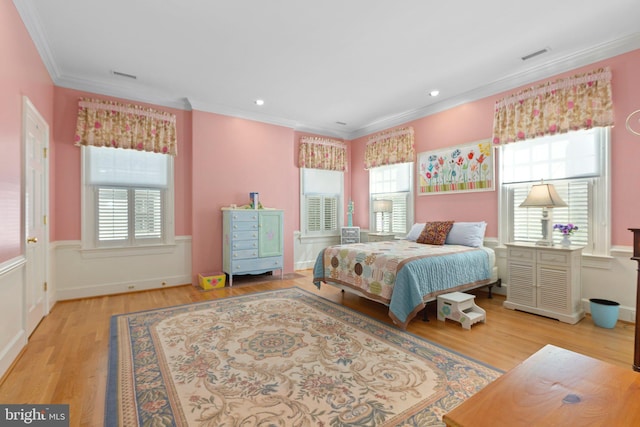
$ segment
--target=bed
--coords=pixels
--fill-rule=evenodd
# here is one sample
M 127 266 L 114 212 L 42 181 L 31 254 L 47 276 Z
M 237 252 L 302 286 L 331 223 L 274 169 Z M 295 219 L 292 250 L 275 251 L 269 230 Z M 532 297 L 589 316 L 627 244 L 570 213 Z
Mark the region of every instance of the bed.
M 482 246 L 485 223 L 461 223 L 457 228 L 452 226 L 436 240 L 413 238 L 417 231 L 427 229 L 426 224 L 415 224 L 407 238 L 389 241 L 336 245 L 325 248 L 318 255 L 314 267 L 313 282 L 319 289 L 324 282 L 389 306 L 389 315 L 396 325 L 404 329 L 408 324 L 425 306 L 427 302 L 436 300 L 438 295 L 456 291 L 461 292 L 485 286 L 500 286 L 493 249 Z M 468 240 L 469 234 L 467 224 L 484 224 L 472 240 Z

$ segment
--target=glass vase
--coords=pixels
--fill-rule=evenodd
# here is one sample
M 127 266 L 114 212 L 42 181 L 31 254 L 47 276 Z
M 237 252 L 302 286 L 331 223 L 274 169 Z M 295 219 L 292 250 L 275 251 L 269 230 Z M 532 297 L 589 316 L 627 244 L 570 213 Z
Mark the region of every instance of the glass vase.
M 561 244 L 562 247 L 569 247 L 571 244 L 570 236 L 568 234 L 564 234 L 560 244 Z

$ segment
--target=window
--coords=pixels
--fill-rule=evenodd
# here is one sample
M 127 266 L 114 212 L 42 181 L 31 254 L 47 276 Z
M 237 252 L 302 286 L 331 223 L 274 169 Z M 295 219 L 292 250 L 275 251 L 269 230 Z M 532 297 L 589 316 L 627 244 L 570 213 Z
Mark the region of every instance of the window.
M 343 172 L 306 168 L 301 168 L 301 214 L 303 235 L 310 236 L 337 235 L 342 224 Z
M 173 231 L 169 225 L 173 223 L 173 211 L 172 156 L 128 149 L 121 149 L 87 146 L 83 148 L 84 183 L 83 246 L 87 248 L 104 247 L 125 247 L 173 243 Z
M 551 212 L 553 224 L 563 224 L 572 223 L 580 228 L 571 238 L 573 243 L 585 247 L 584 253 L 599 255 L 608 255 L 610 241 L 609 142 L 609 128 L 596 128 L 508 144 L 500 148 L 501 183 L 500 206 L 501 242 L 515 241 L 534 242 L 542 238 L 541 209 L 519 207 L 533 184 L 538 184 L 542 180 L 553 184 L 561 198 L 569 205 L 564 208 L 556 208 Z M 562 236 L 557 232 L 553 232 L 554 243 L 559 243 Z
M 413 162 L 370 168 L 369 173 L 370 201 L 370 220 L 371 228 L 378 232 L 387 231 L 400 235 L 406 235 L 413 224 Z M 372 211 L 373 201 L 380 199 L 391 200 L 393 203 L 393 208 L 391 214 L 377 214 Z

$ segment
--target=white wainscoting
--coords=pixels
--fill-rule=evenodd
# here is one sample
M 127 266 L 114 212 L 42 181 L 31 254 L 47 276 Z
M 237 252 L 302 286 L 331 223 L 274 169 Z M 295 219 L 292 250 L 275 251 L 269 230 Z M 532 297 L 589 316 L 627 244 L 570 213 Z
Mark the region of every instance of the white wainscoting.
M 138 248 L 82 250 L 80 241 L 59 241 L 53 243 L 54 247 L 52 261 L 54 265 L 53 272 L 56 300 L 64 300 L 152 289 L 192 283 L 191 266 L 191 236 L 176 237 L 175 244 L 167 246 Z
M 301 231 L 295 231 L 294 234 L 293 250 L 294 256 L 294 270 L 304 270 L 313 268 L 317 257 L 320 251 L 328 246 L 335 245 L 340 243 L 340 236 L 324 237 L 302 237 Z
M 26 344 L 27 340 L 25 324 L 26 318 L 25 296 L 26 264 L 26 259 L 21 256 L 0 264 L 0 378 L 4 375 Z

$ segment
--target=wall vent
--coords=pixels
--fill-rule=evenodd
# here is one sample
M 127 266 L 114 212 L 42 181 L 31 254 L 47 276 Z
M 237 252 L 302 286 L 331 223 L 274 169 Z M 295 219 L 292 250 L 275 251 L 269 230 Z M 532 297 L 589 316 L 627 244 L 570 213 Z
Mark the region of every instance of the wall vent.
M 548 52 L 551 49 L 547 48 L 543 48 L 545 49 L 542 49 L 524 56 L 521 59 L 524 61 L 528 60 L 543 54 Z
M 130 74 L 125 73 L 114 70 L 110 70 L 113 75 L 127 78 L 134 79 L 134 80 L 137 79 L 137 76 Z

